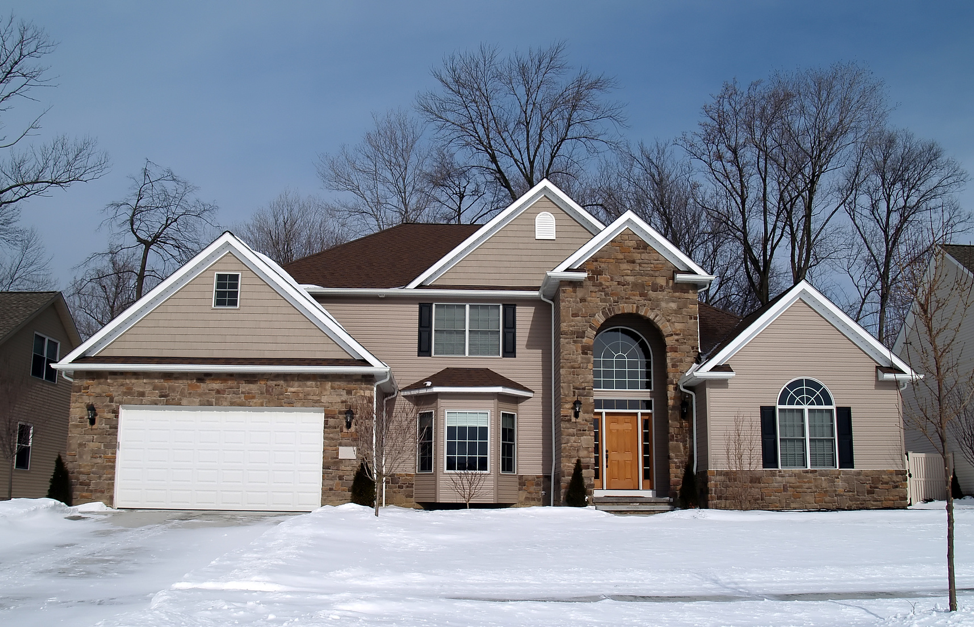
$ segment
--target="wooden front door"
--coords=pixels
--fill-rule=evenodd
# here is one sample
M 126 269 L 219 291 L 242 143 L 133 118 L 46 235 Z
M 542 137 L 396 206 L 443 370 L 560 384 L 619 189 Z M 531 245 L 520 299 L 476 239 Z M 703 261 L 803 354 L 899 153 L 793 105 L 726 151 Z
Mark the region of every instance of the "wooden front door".
M 639 416 L 635 414 L 626 414 L 606 413 L 605 418 L 605 489 L 614 490 L 637 490 L 641 488 L 640 473 L 641 468 L 639 452 Z

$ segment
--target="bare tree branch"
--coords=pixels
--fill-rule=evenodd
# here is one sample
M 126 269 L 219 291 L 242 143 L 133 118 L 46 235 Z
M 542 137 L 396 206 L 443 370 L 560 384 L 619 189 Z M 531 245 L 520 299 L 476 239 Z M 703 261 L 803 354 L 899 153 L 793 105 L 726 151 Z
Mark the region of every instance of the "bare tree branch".
M 348 229 L 323 201 L 313 196 L 303 197 L 292 191 L 286 190 L 266 206 L 257 210 L 250 220 L 237 229 L 244 240 L 251 246 L 282 265 L 348 241 Z

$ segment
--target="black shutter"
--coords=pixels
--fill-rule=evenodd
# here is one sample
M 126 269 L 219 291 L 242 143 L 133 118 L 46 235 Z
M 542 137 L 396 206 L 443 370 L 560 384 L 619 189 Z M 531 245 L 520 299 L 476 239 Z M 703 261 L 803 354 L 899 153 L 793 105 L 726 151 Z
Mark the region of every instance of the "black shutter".
M 503 304 L 503 336 L 502 357 L 516 357 L 516 305 L 512 304 Z
M 836 407 L 837 417 L 838 453 L 838 467 L 851 469 L 854 468 L 854 462 L 853 439 L 851 409 L 850 407 Z
M 421 357 L 431 356 L 432 352 L 432 303 L 419 303 L 418 350 L 417 355 Z
M 761 430 L 762 452 L 763 468 L 778 468 L 776 416 L 776 408 L 773 406 L 763 406 L 760 408 L 761 416 Z

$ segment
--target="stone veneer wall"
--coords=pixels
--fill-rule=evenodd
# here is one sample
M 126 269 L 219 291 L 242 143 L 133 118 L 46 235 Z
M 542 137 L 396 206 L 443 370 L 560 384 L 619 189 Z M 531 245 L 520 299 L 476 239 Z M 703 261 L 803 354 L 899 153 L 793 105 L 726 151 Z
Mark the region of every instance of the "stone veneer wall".
M 218 407 L 306 407 L 324 408 L 324 444 L 322 478 L 322 504 L 341 504 L 349 501 L 349 491 L 359 461 L 338 459 L 338 446 L 354 446 L 354 434 L 344 429 L 344 410 L 359 397 L 371 397 L 373 390 L 371 378 L 360 376 L 289 374 L 175 374 L 110 372 L 79 374 L 72 387 L 66 463 L 71 479 L 73 496 L 75 504 L 97 501 L 113 506 L 119 406 L 124 405 L 213 406 Z M 98 413 L 95 426 L 88 426 L 86 406 L 93 402 Z
M 677 386 L 679 379 L 693 364 L 698 352 L 698 299 L 695 285 L 674 283 L 675 267 L 658 252 L 629 230 L 625 230 L 582 266 L 589 276 L 582 282 L 562 282 L 559 293 L 560 423 L 556 429 L 556 439 L 559 443 L 556 486 L 560 486 L 555 503 L 562 501 L 577 457 L 581 460 L 587 491 L 591 494 L 594 484 L 594 437 L 591 418 L 594 412 L 593 377 L 593 346 L 595 335 L 606 320 L 618 314 L 637 314 L 649 320 L 660 330 L 666 345 L 666 376 L 668 439 L 667 445 L 669 478 L 659 477 L 656 483 L 657 496 L 676 497 L 681 485 L 689 449 L 688 423 L 680 415 L 681 394 Z M 571 405 L 577 397 L 582 403 L 581 419 L 574 421 Z M 657 409 L 654 419 L 659 419 L 661 412 Z
M 517 507 L 547 505 L 549 501 L 545 498 L 546 484 L 546 476 L 542 475 L 518 475 L 519 486 Z
M 742 499 L 728 499 L 728 492 L 741 488 L 743 497 L 755 509 L 823 509 L 828 510 L 902 508 L 907 507 L 907 470 L 864 470 L 783 469 L 746 471 L 706 470 L 706 482 L 707 506 L 717 509 L 737 509 Z

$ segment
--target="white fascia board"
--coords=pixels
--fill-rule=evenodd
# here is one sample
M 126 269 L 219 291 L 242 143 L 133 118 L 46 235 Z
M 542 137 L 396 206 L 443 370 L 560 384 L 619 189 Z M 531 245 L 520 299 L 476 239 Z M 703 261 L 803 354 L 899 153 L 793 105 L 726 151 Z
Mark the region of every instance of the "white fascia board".
M 896 382 L 911 381 L 916 381 L 922 379 L 924 375 L 915 373 L 911 374 L 905 373 L 887 373 L 877 370 L 877 380 L 881 382 L 887 382 L 892 381 Z
M 435 264 L 406 286 L 407 289 L 412 289 L 436 280 L 543 196 L 547 197 L 594 235 L 603 230 L 605 226 L 575 202 L 550 181 L 544 179 L 442 258 Z
M 231 252 L 252 271 L 266 282 L 352 357 L 365 360 L 373 367 L 382 368 L 387 367 L 349 335 L 319 303 L 303 290 L 276 264 L 255 252 L 231 233 L 225 232 L 206 248 L 58 363 L 69 364 L 79 357 L 86 355 L 96 355 L 119 336 L 133 326 L 171 296 L 225 255 Z
M 679 385 L 688 386 L 694 386 L 699 384 L 708 380 L 727 380 L 732 378 L 737 374 L 734 372 L 720 371 L 712 372 L 714 371 L 700 372 L 701 364 L 693 364 L 686 374 L 683 375 L 679 381 Z
M 316 286 L 302 286 L 310 295 L 327 296 L 355 296 L 364 297 L 375 296 L 381 298 L 389 296 L 396 297 L 434 297 L 441 296 L 445 297 L 523 299 L 538 299 L 538 292 L 534 290 L 480 290 L 458 289 L 435 289 L 419 288 L 415 289 L 395 288 L 324 288 Z
M 432 386 L 423 388 L 404 391 L 400 392 L 402 396 L 411 396 L 431 394 L 449 393 L 458 394 L 474 394 L 478 393 L 489 394 L 502 394 L 526 398 L 531 398 L 535 395 L 531 392 L 501 386 L 483 387 L 450 387 L 442 386 L 436 387 Z
M 718 353 L 706 361 L 694 375 L 700 377 L 714 367 L 725 363 L 752 340 L 762 332 L 784 312 L 800 299 L 818 313 L 874 360 L 877 364 L 896 368 L 912 376 L 916 374 L 910 367 L 806 281 L 797 284 L 781 299 Z
M 541 287 L 540 292 L 543 297 L 550 299 L 557 290 L 562 281 L 584 281 L 587 277 L 587 272 L 560 272 L 548 271 L 546 275 Z
M 711 277 L 707 282 L 713 279 L 710 275 L 659 233 L 631 211 L 627 211 L 615 221 L 555 268 L 555 272 L 566 271 L 579 266 L 593 256 L 609 242 L 627 228 L 631 230 L 662 255 L 680 270 L 692 272 L 697 277 L 696 282 L 702 282 L 707 277 Z

